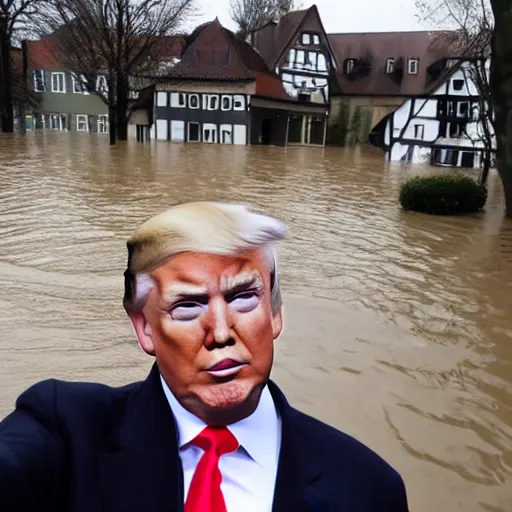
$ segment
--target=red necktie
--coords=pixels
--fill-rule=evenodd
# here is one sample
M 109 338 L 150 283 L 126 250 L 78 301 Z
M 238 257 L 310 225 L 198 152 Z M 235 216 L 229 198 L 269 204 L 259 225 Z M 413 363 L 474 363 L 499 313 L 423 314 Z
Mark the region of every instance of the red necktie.
M 203 449 L 204 453 L 197 466 L 194 473 L 185 505 L 185 512 L 227 512 L 225 503 L 221 488 L 222 476 L 218 466 L 219 460 L 222 455 L 237 450 L 240 445 L 234 435 L 225 427 L 206 427 L 191 443 Z

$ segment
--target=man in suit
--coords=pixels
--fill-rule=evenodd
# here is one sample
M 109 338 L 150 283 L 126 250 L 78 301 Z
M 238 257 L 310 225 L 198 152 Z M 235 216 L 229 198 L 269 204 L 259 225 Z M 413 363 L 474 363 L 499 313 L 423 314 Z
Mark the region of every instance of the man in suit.
M 407 499 L 402 478 L 384 460 L 354 439 L 292 408 L 276 385 L 269 379 L 273 358 L 273 344 L 282 329 L 281 299 L 274 244 L 285 237 L 285 225 L 270 217 L 253 213 L 243 206 L 202 202 L 178 205 L 144 223 L 129 239 L 124 304 L 142 349 L 156 360 L 147 380 L 116 389 L 99 384 L 46 381 L 33 386 L 18 398 L 15 410 L 0 423 L 0 511 L 94 512 L 408 512 Z

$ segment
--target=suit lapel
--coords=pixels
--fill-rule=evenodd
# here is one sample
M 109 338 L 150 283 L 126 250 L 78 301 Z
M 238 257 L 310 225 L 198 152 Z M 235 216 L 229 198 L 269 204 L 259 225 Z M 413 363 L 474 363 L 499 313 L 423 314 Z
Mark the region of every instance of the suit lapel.
M 297 412 L 288 403 L 281 391 L 273 382 L 269 382 L 269 387 L 282 421 L 282 436 L 280 456 L 272 512 L 327 512 L 329 505 L 326 499 L 319 494 L 315 484 L 319 481 L 321 474 L 321 468 L 316 464 L 317 458 L 315 454 L 307 452 L 309 445 L 306 438 L 302 434 L 297 418 Z
M 109 445 L 100 458 L 99 463 L 103 508 L 104 512 L 138 512 L 149 509 L 153 512 L 178 512 L 183 510 L 183 480 L 181 462 L 178 454 L 176 429 L 173 416 L 161 385 L 158 368 L 155 364 L 148 378 L 127 402 L 120 404 L 119 426 L 112 434 Z

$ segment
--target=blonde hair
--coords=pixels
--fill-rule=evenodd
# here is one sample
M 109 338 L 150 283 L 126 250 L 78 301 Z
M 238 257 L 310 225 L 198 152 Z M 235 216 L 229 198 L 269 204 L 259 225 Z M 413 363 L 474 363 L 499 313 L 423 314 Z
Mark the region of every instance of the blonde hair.
M 268 259 L 272 279 L 271 288 L 271 300 L 273 314 L 279 312 L 282 303 L 277 269 L 277 259 L 274 244 L 286 237 L 286 225 L 273 217 L 251 212 L 246 205 L 210 202 L 191 202 L 175 206 L 153 217 L 141 225 L 133 234 L 127 242 L 128 254 L 128 263 L 125 275 L 125 290 L 124 305 L 127 310 L 141 310 L 153 285 L 150 272 L 177 254 L 189 251 L 226 255 L 232 255 L 252 249 L 261 249 Z

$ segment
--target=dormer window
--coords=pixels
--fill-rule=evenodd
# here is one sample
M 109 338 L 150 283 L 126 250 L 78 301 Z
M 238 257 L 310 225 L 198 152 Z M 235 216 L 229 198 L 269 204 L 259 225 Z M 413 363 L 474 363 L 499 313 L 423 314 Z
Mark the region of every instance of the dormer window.
M 408 63 L 408 73 L 412 75 L 414 75 L 418 74 L 419 70 L 419 58 L 409 58 Z
M 394 71 L 394 65 L 395 61 L 394 58 L 388 58 L 386 62 L 386 74 L 392 74 Z
M 303 33 L 302 35 L 302 39 L 301 43 L 304 45 L 310 45 L 311 43 L 311 35 L 307 33 Z
M 345 62 L 345 74 L 350 75 L 353 71 L 357 61 L 356 59 L 347 59 Z

